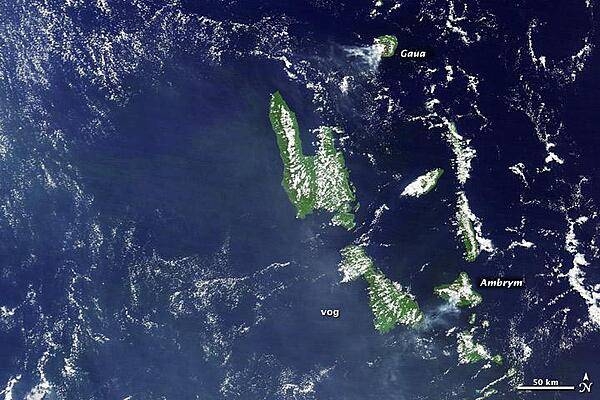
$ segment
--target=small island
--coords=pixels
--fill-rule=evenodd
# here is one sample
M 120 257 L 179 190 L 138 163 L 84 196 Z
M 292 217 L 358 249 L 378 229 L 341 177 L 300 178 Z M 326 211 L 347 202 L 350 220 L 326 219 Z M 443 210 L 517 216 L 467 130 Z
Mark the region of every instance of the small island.
M 475 363 L 484 360 L 489 360 L 498 365 L 502 365 L 503 359 L 501 355 L 499 354 L 492 356 L 487 348 L 474 340 L 472 331 L 464 331 L 457 334 L 457 348 L 459 364 L 466 364 Z
M 381 57 L 391 57 L 395 54 L 398 44 L 398 39 L 393 35 L 382 35 L 374 39 L 374 45 L 381 49 Z
M 434 288 L 434 293 L 440 297 L 446 300 L 451 304 L 458 307 L 469 308 L 473 308 L 482 302 L 482 297 L 480 294 L 473 290 L 471 282 L 467 273 L 461 272 L 456 280 L 452 283 L 438 286 Z
M 439 167 L 420 176 L 408 185 L 405 188 L 401 194 L 403 196 L 419 197 L 428 193 L 436 187 L 438 181 L 445 171 Z

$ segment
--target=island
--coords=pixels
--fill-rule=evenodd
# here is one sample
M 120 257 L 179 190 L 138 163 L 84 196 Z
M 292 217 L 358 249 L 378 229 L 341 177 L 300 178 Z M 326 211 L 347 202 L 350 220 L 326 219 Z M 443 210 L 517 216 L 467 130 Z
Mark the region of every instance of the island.
M 315 130 L 318 141 L 318 146 L 315 156 L 311 156 L 304 154 L 299 128 L 296 116 L 278 90 L 271 97 L 269 117 L 276 136 L 281 159 L 283 163 L 283 177 L 282 184 L 290 201 L 295 206 L 297 218 L 303 218 L 316 210 L 322 210 L 333 213 L 332 224 L 341 226 L 350 231 L 355 226 L 354 213 L 356 206 L 355 190 L 350 181 L 343 154 L 335 148 L 334 134 L 340 134 L 342 129 L 326 126 L 322 126 Z
M 461 238 L 464 246 L 464 256 L 466 261 L 473 262 L 481 252 L 477 236 L 477 233 L 474 227 L 475 217 L 471 211 L 469 205 L 467 198 L 464 192 L 459 192 L 457 202 L 456 220 L 458 227 L 458 234 Z
M 470 331 L 464 331 L 457 334 L 457 348 L 459 364 L 466 364 L 475 363 L 484 360 L 489 360 L 500 366 L 503 362 L 503 358 L 499 354 L 492 356 L 487 348 L 476 342 L 473 337 L 473 333 Z
M 414 181 L 407 185 L 401 194 L 403 196 L 419 197 L 428 193 L 436 187 L 438 181 L 445 171 L 441 168 L 436 168 L 436 169 L 429 171 L 415 179 Z
M 455 123 L 444 118 L 444 123 L 447 128 L 443 134 L 454 155 L 453 163 L 458 181 L 463 186 L 470 177 L 472 160 L 476 157 L 476 151 L 470 145 L 470 140 L 460 135 Z
M 381 49 L 381 57 L 391 57 L 395 54 L 398 44 L 398 39 L 393 35 L 382 35 L 374 39 L 374 45 Z
M 342 260 L 339 265 L 339 269 L 343 276 L 342 282 L 347 282 L 362 276 L 368 284 L 369 303 L 374 316 L 374 326 L 381 333 L 387 333 L 400 324 L 414 326 L 423 320 L 423 314 L 413 296 L 409 293 L 403 290 L 402 286 L 386 277 L 383 272 L 378 269 L 362 247 L 354 244 L 341 249 Z
M 482 302 L 482 297 L 480 294 L 473 290 L 468 274 L 464 272 L 461 272 L 456 280 L 452 283 L 438 286 L 434 288 L 434 293 L 440 297 L 446 300 L 451 304 L 458 307 L 469 308 L 473 308 Z

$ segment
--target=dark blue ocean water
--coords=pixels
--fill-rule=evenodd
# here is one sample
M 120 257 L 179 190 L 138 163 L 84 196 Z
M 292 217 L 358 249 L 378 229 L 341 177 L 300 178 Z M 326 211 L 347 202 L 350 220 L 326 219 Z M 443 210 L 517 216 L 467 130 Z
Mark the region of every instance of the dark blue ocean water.
M 391 17 L 371 19 L 369 3 L 343 2 L 331 8 L 324 2 L 181 2 L 182 12 L 250 24 L 267 17 L 289 20 L 293 63 L 307 60 L 327 74 L 353 74 L 356 88 L 346 97 L 326 86 L 335 104 L 320 114 L 307 85 L 289 79 L 279 61 L 226 53 L 220 63 L 211 62 L 193 49 L 195 42 L 183 34 L 177 49 L 157 65 L 150 62 L 122 82 L 132 95 L 127 103 L 108 102 L 105 93 L 54 58 L 47 88 L 8 97 L 2 129 L 14 131 L 13 158 L 3 162 L 2 194 L 19 206 L 18 224 L 2 219 L 0 305 L 16 309 L 17 318 L 3 322 L 0 340 L 0 383 L 21 375 L 12 398 L 25 398 L 42 379 L 40 368 L 53 387 L 46 399 L 407 399 L 476 398 L 478 390 L 516 366 L 525 384 L 540 376 L 575 384 L 587 370 L 592 378 L 599 377 L 597 333 L 588 332 L 580 339 L 568 336 L 588 319 L 586 305 L 563 279 L 547 285 L 548 262 L 572 261 L 564 249 L 565 216 L 556 204 L 568 206 L 581 175 L 589 178 L 584 204 L 572 213 L 592 213 L 598 200 L 595 122 L 598 92 L 598 57 L 593 53 L 574 85 L 563 88 L 522 60 L 519 49 L 533 18 L 541 22 L 535 49 L 551 58 L 572 54 L 595 25 L 582 5 L 524 2 L 491 4 L 466 23 L 477 28 L 481 15 L 493 22 L 480 42 L 469 47 L 440 30 L 443 25 L 419 2 L 407 2 Z M 342 125 L 347 139 L 340 141 L 360 205 L 355 233 L 328 227 L 329 215 L 317 214 L 298 221 L 281 185 L 281 162 L 268 118 L 269 95 L 279 89 L 297 114 L 307 150 L 314 140 L 309 130 L 327 122 Z M 400 327 L 385 336 L 374 331 L 365 283 L 339 284 L 339 250 L 369 232 L 368 253 L 389 277 L 410 288 L 427 316 L 427 323 L 416 331 Z M 460 119 L 456 126 L 477 151 L 471 178 L 463 189 L 498 252 L 466 264 L 452 223 L 458 186 L 450 161 L 453 156 L 439 129 L 409 117 L 425 114 L 426 88 L 435 83 L 444 116 Z M 454 326 L 467 330 L 469 312 L 448 311 L 432 293 L 432 287 L 453 280 L 460 271 L 468 271 L 473 280 L 498 275 L 525 277 L 528 292 L 479 289 L 485 300 L 474 312 L 490 321 L 490 328 L 478 338 L 493 352 L 505 355 L 505 365 L 479 371 L 481 365 L 457 366 L 455 338 L 445 333 Z M 542 94 L 560 117 L 547 123 L 551 130 L 563 123 L 561 134 L 552 137 L 566 163 L 536 175 L 535 166 L 543 166 L 546 152 L 524 110 L 517 105 L 523 80 Z M 376 73 L 346 55 L 345 46 L 363 46 L 380 33 L 396 33 L 402 45 L 427 48 L 431 55 L 424 61 L 383 60 Z M 399 198 L 405 184 L 435 166 L 446 170 L 435 191 L 420 199 Z M 459 66 L 480 78 L 477 95 L 466 90 L 466 78 L 457 74 L 454 83 L 444 86 L 444 65 Z M 535 251 L 505 250 L 516 237 L 504 228 L 519 226 L 525 217 L 524 237 L 536 243 Z M 385 87 L 401 109 L 390 113 L 380 103 L 374 112 L 368 91 Z M 570 394 L 548 397 L 516 393 L 510 380 L 497 384 L 502 399 L 581 398 Z M 97 25 L 117 30 L 110 22 L 82 10 L 75 19 L 90 31 Z M 531 359 L 522 365 L 510 346 L 522 337 L 534 351 Z M 508 168 L 521 161 L 529 164 L 527 189 Z M 90 124 L 88 101 L 103 109 L 103 125 Z M 22 104 L 33 92 L 41 98 L 36 108 L 23 110 Z M 320 309 L 340 309 L 340 319 L 321 318 Z M 39 163 L 53 175 L 59 189 L 50 189 Z M 569 290 L 571 294 L 554 307 L 544 307 L 552 298 Z M 64 138 L 55 141 L 38 133 L 59 129 Z M 64 374 L 66 359 L 73 357 L 75 375 Z M 588 279 L 597 279 L 597 259 L 588 267 Z M 376 209 L 387 207 L 369 233 Z M 471 115 L 475 102 L 487 120 Z M 588 226 L 582 235 L 597 236 L 598 229 Z M 422 73 L 425 68 L 439 69 L 431 78 Z M 556 230 L 557 235 L 542 236 L 540 229 Z M 562 324 L 560 308 L 570 309 Z M 246 51 L 243 40 L 230 44 Z

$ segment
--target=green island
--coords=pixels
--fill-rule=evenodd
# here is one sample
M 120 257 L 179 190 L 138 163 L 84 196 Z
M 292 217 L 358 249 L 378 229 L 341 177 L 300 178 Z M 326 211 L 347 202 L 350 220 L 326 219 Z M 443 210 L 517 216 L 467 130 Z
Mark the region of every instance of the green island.
M 458 233 L 462 240 L 465 249 L 464 256 L 466 261 L 473 262 L 481 252 L 477 238 L 477 233 L 473 225 L 475 218 L 470 209 L 468 201 L 464 192 L 460 192 L 457 201 L 457 207 L 456 218 L 458 226 Z
M 436 187 L 438 181 L 445 171 L 441 168 L 436 168 L 436 169 L 429 171 L 415 179 L 414 181 L 407 185 L 401 194 L 401 196 L 406 196 L 419 197 L 428 193 Z
M 393 35 L 382 35 L 374 39 L 374 43 L 377 47 L 381 48 L 381 57 L 390 57 L 394 56 L 396 50 L 398 45 L 398 39 Z
M 473 290 L 468 274 L 464 272 L 461 272 L 456 280 L 452 283 L 438 286 L 434 288 L 434 293 L 440 297 L 446 300 L 451 304 L 459 307 L 472 308 L 481 303 L 482 297 L 480 294 Z
M 333 225 L 341 226 L 348 230 L 353 229 L 355 225 L 354 214 L 356 203 L 355 191 L 350 181 L 343 154 L 335 148 L 334 133 L 341 133 L 340 129 L 324 126 L 317 129 L 318 146 L 315 156 L 309 156 L 304 154 L 296 115 L 290 108 L 279 92 L 275 92 L 271 98 L 269 115 L 272 127 L 276 135 L 278 147 L 284 167 L 282 184 L 290 201 L 296 209 L 297 218 L 302 218 L 316 210 L 322 210 L 334 213 L 332 220 Z
M 342 282 L 344 283 L 352 281 L 364 275 L 367 271 L 374 270 L 375 268 L 373 261 L 366 253 L 363 247 L 355 245 L 350 245 L 343 248 L 340 252 L 342 259 L 339 265 L 339 270 L 342 275 Z
M 443 135 L 455 156 L 453 162 L 456 172 L 457 179 L 461 185 L 464 185 L 470 177 L 471 165 L 472 161 L 476 156 L 476 151 L 470 145 L 470 140 L 465 138 L 459 134 L 455 123 L 443 118 L 444 122 L 447 128 Z
M 413 296 L 409 293 L 404 291 L 399 284 L 388 279 L 376 266 L 361 246 L 351 245 L 341 250 L 342 260 L 338 268 L 343 275 L 343 282 L 347 282 L 362 276 L 368 284 L 369 303 L 374 315 L 374 326 L 381 333 L 387 333 L 399 324 L 414 326 L 423 320 L 423 314 Z
M 466 364 L 475 363 L 484 360 L 489 360 L 498 365 L 503 364 L 503 357 L 499 354 L 493 356 L 490 354 L 488 349 L 481 344 L 476 342 L 473 337 L 473 333 L 470 331 L 464 331 L 457 334 L 457 348 L 459 364 Z

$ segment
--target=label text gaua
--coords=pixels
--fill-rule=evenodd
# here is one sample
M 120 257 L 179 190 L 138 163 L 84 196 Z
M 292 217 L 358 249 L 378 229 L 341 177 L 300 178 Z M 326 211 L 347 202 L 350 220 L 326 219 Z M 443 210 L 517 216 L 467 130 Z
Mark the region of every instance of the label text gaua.
M 340 315 L 340 310 L 338 309 L 321 309 L 321 314 L 323 317 L 327 317 L 338 318 Z
M 399 55 L 403 58 L 425 58 L 427 54 L 426 55 L 426 51 L 420 50 L 414 50 L 402 49 Z

